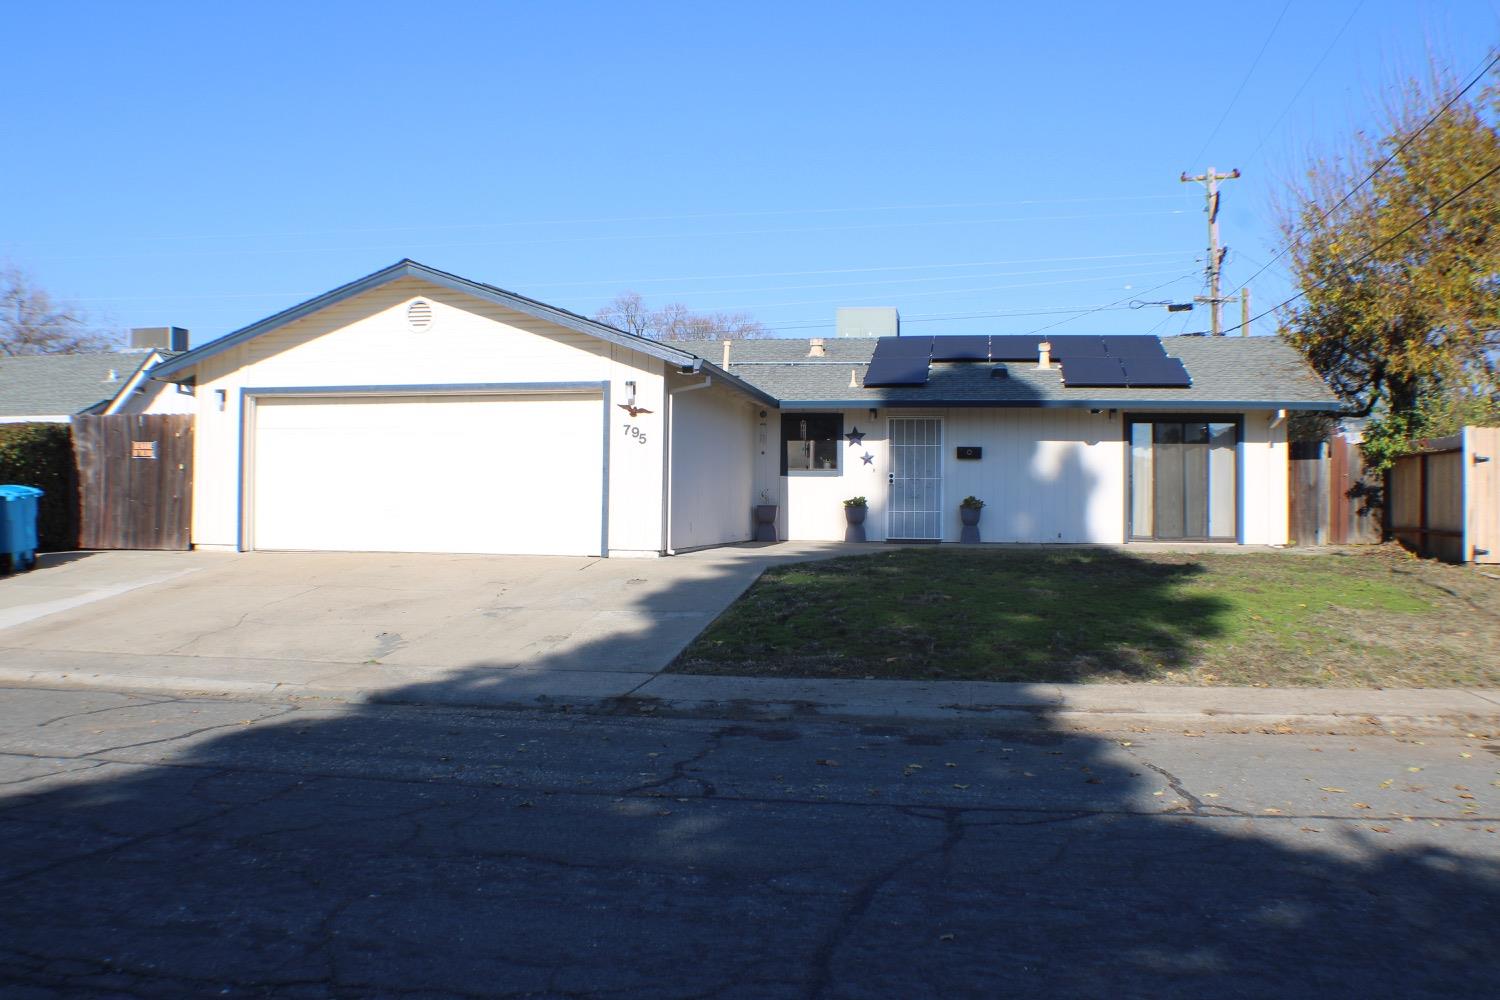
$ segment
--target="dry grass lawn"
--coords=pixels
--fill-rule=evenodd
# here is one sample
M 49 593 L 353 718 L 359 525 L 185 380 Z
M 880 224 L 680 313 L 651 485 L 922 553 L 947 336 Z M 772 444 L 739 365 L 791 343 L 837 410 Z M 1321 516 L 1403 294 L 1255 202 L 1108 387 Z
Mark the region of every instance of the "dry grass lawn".
M 733 675 L 1078 682 L 1084 681 L 1283 686 L 1392 687 L 1500 686 L 1500 582 L 1476 569 L 1416 559 L 1394 546 L 1322 552 L 1180 554 L 1081 548 L 993 550 L 915 547 L 773 568 L 684 652 L 672 669 L 677 672 Z

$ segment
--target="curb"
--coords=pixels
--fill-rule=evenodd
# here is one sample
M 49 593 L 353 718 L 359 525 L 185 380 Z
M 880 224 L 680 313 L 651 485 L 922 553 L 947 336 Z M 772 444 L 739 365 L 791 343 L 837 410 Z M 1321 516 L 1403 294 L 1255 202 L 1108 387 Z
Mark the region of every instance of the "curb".
M 1276 712 L 1176 709 L 1073 708 L 1054 701 L 961 705 L 940 699 L 868 702 L 814 698 L 665 698 L 634 694 L 618 696 L 566 696 L 535 694 L 519 697 L 476 696 L 459 690 L 448 697 L 430 690 L 422 697 L 403 697 L 398 691 L 209 678 L 11 669 L 0 667 L 0 685 L 236 699 L 271 698 L 307 703 L 569 713 L 589 715 L 772 722 L 821 721 L 907 725 L 942 724 L 1005 731 L 1150 732 L 1177 733 L 1367 735 L 1401 734 L 1494 736 L 1500 733 L 1500 704 L 1475 696 L 1474 710 L 1416 710 Z

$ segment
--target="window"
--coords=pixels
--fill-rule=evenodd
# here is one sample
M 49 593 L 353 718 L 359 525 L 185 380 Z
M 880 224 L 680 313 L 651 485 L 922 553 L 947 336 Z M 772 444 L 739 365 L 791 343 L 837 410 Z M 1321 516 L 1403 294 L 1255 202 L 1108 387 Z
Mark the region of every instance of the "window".
M 782 473 L 795 472 L 838 472 L 843 432 L 841 414 L 790 413 L 782 415 Z

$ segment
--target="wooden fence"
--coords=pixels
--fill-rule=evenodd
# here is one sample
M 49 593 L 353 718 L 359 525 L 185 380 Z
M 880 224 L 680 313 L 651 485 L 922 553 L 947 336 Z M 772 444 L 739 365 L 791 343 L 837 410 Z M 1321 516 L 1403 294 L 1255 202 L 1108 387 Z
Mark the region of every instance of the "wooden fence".
M 1458 435 L 1428 442 L 1422 451 L 1399 458 L 1389 476 L 1389 521 L 1391 534 L 1416 553 L 1455 562 L 1500 563 L 1500 428 L 1467 427 Z
M 193 473 L 193 415 L 138 415 L 74 416 L 72 426 L 79 476 L 81 549 L 189 549 Z
M 1351 544 L 1377 544 L 1382 540 L 1378 480 L 1365 476 L 1363 458 L 1357 441 L 1343 435 L 1336 435 L 1326 441 L 1292 442 L 1289 453 L 1289 522 L 1291 541 L 1296 545 Z

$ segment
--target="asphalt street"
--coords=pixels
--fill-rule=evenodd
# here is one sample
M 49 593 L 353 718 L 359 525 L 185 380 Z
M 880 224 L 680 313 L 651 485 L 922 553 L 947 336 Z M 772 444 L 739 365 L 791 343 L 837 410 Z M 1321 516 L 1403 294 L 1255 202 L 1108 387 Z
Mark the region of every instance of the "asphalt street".
M 1011 733 L 969 725 L 863 725 L 817 721 L 773 723 L 219 700 L 19 687 L 0 689 L 0 989 L 3 997 L 880 997 L 1410 997 L 1484 995 L 1500 980 L 1500 743 L 1485 737 Z

